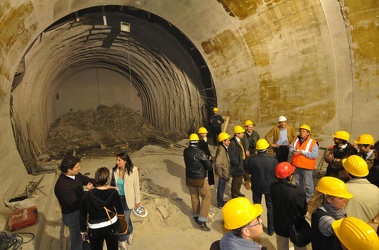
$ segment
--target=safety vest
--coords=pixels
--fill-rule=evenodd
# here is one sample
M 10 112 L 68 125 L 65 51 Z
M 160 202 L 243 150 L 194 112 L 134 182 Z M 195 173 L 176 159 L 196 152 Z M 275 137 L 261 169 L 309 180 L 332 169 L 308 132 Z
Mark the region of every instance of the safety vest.
M 301 168 L 312 170 L 315 168 L 316 164 L 316 158 L 312 159 L 308 158 L 304 155 L 302 154 L 298 154 L 300 155 L 292 155 L 292 165 Z M 294 150 L 303 150 L 301 151 L 311 152 L 314 145 L 315 145 L 316 141 L 312 139 L 308 136 L 308 137 L 300 146 L 300 141 L 298 137 L 294 142 L 293 145 Z

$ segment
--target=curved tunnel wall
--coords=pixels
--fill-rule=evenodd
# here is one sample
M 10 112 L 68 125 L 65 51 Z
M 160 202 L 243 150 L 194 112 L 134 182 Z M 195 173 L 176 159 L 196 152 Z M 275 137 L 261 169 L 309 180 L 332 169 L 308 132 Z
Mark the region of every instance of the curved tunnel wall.
M 276 123 L 277 116 L 284 114 L 290 119 L 292 125 L 297 126 L 304 122 L 312 126 L 315 136 L 321 139 L 331 140 L 330 136 L 336 130 L 345 129 L 351 132 L 353 138 L 364 132 L 373 134 L 377 133 L 375 111 L 379 92 L 377 67 L 378 47 L 377 17 L 378 7 L 375 0 L 355 1 L 304 0 L 300 1 L 234 1 L 216 0 L 208 1 L 206 6 L 202 0 L 182 1 L 169 0 L 163 1 L 57 1 L 37 0 L 32 2 L 10 1 L 1 3 L 0 14 L 0 27 L 2 31 L 0 39 L 0 123 L 2 127 L 0 144 L 1 174 L 8 176 L 25 172 L 15 146 L 9 115 L 10 96 L 13 77 L 20 60 L 33 42 L 45 29 L 61 18 L 77 11 L 94 6 L 114 4 L 133 6 L 158 15 L 174 25 L 185 34 L 202 54 L 212 74 L 217 93 L 218 105 L 223 114 L 230 115 L 237 124 L 248 117 L 260 125 L 261 134 L 265 133 L 264 129 Z M 45 75 L 35 71 L 33 87 L 45 89 L 32 96 L 32 87 L 23 94 L 25 99 L 40 99 L 50 91 L 56 91 L 56 87 L 43 85 L 63 76 L 54 75 Z M 189 117 L 194 116 L 191 112 L 193 104 L 200 106 L 198 90 L 178 87 L 174 88 L 176 92 L 196 93 L 193 99 L 187 99 L 184 106 Z M 23 114 L 46 108 L 51 100 L 44 98 L 45 102 L 33 102 Z M 64 72 L 66 65 L 59 62 L 49 68 L 49 72 Z M 139 91 L 149 93 L 153 97 L 158 95 L 151 90 L 151 85 Z M 40 51 L 53 51 L 63 40 L 48 44 L 53 49 Z M 134 69 L 133 74 L 141 75 L 143 67 Z M 39 124 L 44 122 L 41 115 L 36 118 Z M 151 108 L 147 105 L 144 109 L 146 115 Z M 46 125 L 39 130 L 41 134 L 47 129 Z M 15 166 L 12 172 L 6 167 L 10 165 Z M 179 78 L 186 79 L 185 74 L 178 74 Z M 10 177 L 5 185 L 14 181 Z M 110 60 L 103 64 L 115 63 Z M 160 87 L 165 88 L 165 84 L 161 83 Z
M 190 129 L 189 124 L 199 125 L 201 121 L 200 113 L 205 103 L 199 91 L 204 88 L 199 71 L 191 57 L 170 34 L 154 23 L 146 23 L 132 16 L 119 13 L 104 12 L 106 24 L 101 13 L 79 13 L 78 20 L 70 20 L 42 33 L 29 50 L 25 57 L 25 64 L 26 72 L 22 81 L 13 91 L 15 113 L 24 115 L 19 118 L 21 124 L 30 124 L 31 137 L 40 145 L 44 146 L 48 128 L 57 117 L 52 111 L 53 104 L 51 97 L 57 97 L 59 86 L 64 78 L 87 68 L 108 68 L 125 76 L 125 80 L 130 81 L 137 91 L 142 103 L 142 114 L 154 126 L 159 130 L 184 133 Z M 120 22 L 126 20 L 131 28 L 131 32 L 120 32 Z M 98 88 L 95 81 L 92 86 L 78 84 L 76 88 L 82 88 L 81 92 L 85 93 L 87 88 Z M 78 100 L 89 104 L 88 97 L 84 96 Z M 95 108 L 103 103 L 100 98 L 91 108 Z M 32 103 L 25 95 L 36 97 Z M 125 103 L 122 95 L 117 103 Z M 120 85 L 119 92 L 128 91 Z M 79 109 L 73 105 L 74 110 Z M 183 110 L 178 114 L 177 110 Z

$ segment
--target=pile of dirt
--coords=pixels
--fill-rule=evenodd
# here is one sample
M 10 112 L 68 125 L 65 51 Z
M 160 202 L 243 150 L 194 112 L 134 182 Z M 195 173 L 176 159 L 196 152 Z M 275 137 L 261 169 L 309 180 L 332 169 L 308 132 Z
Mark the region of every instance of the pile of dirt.
M 63 115 L 53 123 L 49 130 L 47 141 L 48 154 L 54 158 L 58 158 L 64 155 L 86 150 L 104 150 L 110 147 L 116 146 L 123 150 L 135 151 L 139 149 L 145 145 L 150 143 L 150 139 L 157 136 L 168 137 L 173 137 L 162 131 L 158 131 L 141 116 L 130 108 L 125 108 L 124 106 L 116 104 L 116 105 L 109 107 L 102 105 L 95 110 L 92 109 L 84 111 L 72 111 Z

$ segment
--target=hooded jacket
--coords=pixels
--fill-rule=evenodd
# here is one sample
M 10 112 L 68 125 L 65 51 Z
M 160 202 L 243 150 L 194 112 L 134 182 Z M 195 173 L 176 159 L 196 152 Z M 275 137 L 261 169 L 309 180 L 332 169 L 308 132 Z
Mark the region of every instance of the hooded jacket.
M 88 213 L 88 223 L 93 224 L 104 222 L 109 220 L 106 210 L 103 208 L 105 207 L 110 210 L 109 215 L 111 219 L 118 214 L 124 214 L 122 206 L 119 195 L 117 190 L 113 188 L 102 190 L 96 188 L 84 193 L 80 205 L 80 226 L 81 232 L 87 231 L 87 222 L 86 224 L 87 215 Z

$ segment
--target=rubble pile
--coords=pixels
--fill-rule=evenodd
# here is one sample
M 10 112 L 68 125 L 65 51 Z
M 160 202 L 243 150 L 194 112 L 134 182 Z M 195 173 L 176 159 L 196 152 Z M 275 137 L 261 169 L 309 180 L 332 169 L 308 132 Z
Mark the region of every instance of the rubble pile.
M 101 105 L 95 110 L 92 109 L 84 111 L 72 111 L 63 115 L 53 123 L 49 130 L 46 145 L 50 155 L 54 157 L 58 157 L 71 152 L 84 149 L 99 148 L 103 149 L 110 146 L 121 145 L 126 149 L 132 147 L 138 149 L 147 143 L 148 138 L 152 136 L 159 135 L 163 136 L 163 134 L 156 131 L 144 118 L 134 111 L 121 105 L 116 105 L 109 107 Z

